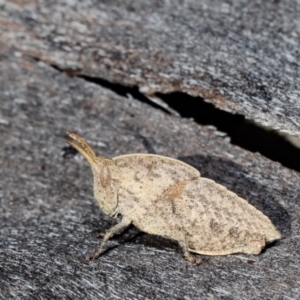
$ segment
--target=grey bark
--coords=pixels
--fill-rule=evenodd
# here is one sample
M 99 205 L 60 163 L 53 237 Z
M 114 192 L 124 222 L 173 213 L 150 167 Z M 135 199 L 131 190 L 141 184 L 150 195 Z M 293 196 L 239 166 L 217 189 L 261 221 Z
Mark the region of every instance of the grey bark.
M 143 93 L 151 97 L 157 92 L 181 91 L 196 96 L 201 96 L 219 108 L 235 113 L 243 114 L 249 119 L 283 132 L 300 137 L 299 80 L 300 61 L 299 50 L 300 27 L 299 22 L 300 7 L 298 1 L 238 1 L 228 2 L 207 0 L 203 1 L 100 1 L 96 0 L 78 1 L 2 1 L 1 25 L 4 30 L 3 38 L 21 52 L 55 65 L 72 73 L 89 75 L 129 85 L 137 85 Z
M 168 115 L 130 97 L 122 97 L 100 86 L 55 70 L 50 63 L 66 70 L 103 78 L 124 84 L 150 87 L 155 83 L 154 91 L 168 91 L 176 89 L 190 93 L 201 94 L 190 87 L 197 86 L 213 97 L 204 96 L 218 106 L 252 117 L 260 112 L 262 117 L 277 123 L 280 128 L 298 134 L 298 114 L 296 98 L 289 96 L 300 94 L 296 88 L 298 64 L 292 61 L 299 29 L 296 25 L 297 2 L 283 3 L 264 2 L 259 7 L 256 1 L 246 5 L 241 2 L 228 7 L 215 2 L 210 6 L 200 5 L 194 12 L 202 13 L 202 19 L 190 13 L 192 2 L 181 6 L 146 2 L 134 3 L 135 11 L 129 11 L 129 4 L 112 4 L 96 1 L 68 2 L 67 6 L 54 1 L 29 1 L 11 1 L 2 6 L 0 11 L 2 32 L 0 38 L 0 162 L 1 166 L 0 215 L 1 228 L 0 263 L 0 298 L 5 299 L 267 299 L 298 299 L 300 295 L 299 211 L 300 174 L 267 159 L 257 153 L 251 153 L 231 144 L 228 138 L 211 126 L 201 126 L 190 120 Z M 111 226 L 109 218 L 101 212 L 93 198 L 92 189 L 92 174 L 86 161 L 66 147 L 62 136 L 66 130 L 74 131 L 86 139 L 99 154 L 110 157 L 122 154 L 152 152 L 180 159 L 198 168 L 203 176 L 214 180 L 246 199 L 270 218 L 284 236 L 280 241 L 270 246 L 260 255 L 201 256 L 203 263 L 198 267 L 185 261 L 178 245 L 162 238 L 140 233 L 133 227 L 123 235 L 109 242 L 110 249 L 99 259 L 89 264 L 85 263 L 84 257 L 95 249 L 100 242 L 95 235 Z M 265 101 L 265 96 L 249 96 L 247 90 L 250 85 L 259 94 L 258 81 L 271 90 L 272 100 Z M 202 39 L 188 47 L 189 33 L 197 28 L 196 36 L 202 33 Z M 243 91 L 239 69 L 250 74 Z M 181 40 L 185 51 L 175 51 L 177 39 Z M 272 49 L 285 57 L 277 61 L 272 54 Z M 218 83 L 227 84 L 222 98 Z M 270 37 L 277 27 L 283 28 L 278 36 Z M 270 116 L 261 109 L 270 104 Z M 249 41 L 249 56 L 244 49 L 245 41 Z M 94 60 L 93 49 L 98 51 L 99 61 Z M 247 22 L 253 12 L 256 23 Z M 236 44 L 229 42 L 234 38 L 243 40 Z M 276 112 L 286 117 L 282 123 Z M 201 62 L 208 55 L 212 61 Z M 196 77 L 195 65 L 201 69 Z M 256 33 L 247 31 L 247 26 L 251 27 Z M 253 55 L 252 61 L 242 60 Z M 265 61 L 257 65 L 258 57 Z M 240 66 L 235 59 L 245 61 Z M 185 68 L 189 63 L 192 67 L 190 71 Z M 166 79 L 161 70 L 171 77 Z M 78 55 L 83 48 L 82 58 Z

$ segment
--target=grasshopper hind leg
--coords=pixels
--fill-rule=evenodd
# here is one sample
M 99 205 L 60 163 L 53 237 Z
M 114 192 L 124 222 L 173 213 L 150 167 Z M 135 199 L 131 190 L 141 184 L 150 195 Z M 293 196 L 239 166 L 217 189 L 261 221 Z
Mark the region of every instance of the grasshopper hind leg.
M 188 244 L 186 236 L 183 236 L 178 242 L 182 249 L 183 253 L 184 256 L 186 260 L 196 265 L 202 264 L 201 263 L 201 259 L 198 258 L 191 254 L 189 250 L 188 249 Z

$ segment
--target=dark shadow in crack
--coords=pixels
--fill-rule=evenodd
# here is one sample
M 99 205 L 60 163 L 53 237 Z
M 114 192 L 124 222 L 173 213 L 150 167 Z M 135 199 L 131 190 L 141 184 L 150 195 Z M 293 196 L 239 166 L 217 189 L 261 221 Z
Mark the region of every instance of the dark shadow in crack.
M 242 148 L 252 152 L 258 152 L 271 160 L 276 161 L 289 168 L 300 172 L 300 149 L 294 146 L 282 136 L 278 135 L 275 130 L 267 130 L 245 119 L 243 115 L 227 112 L 217 108 L 213 104 L 205 102 L 202 97 L 194 97 L 182 92 L 174 92 L 169 94 L 157 93 L 155 95 L 167 104 L 172 110 L 176 111 L 184 118 L 193 118 L 198 124 L 205 125 L 212 125 L 229 136 L 232 144 L 240 146 Z M 64 72 L 70 76 L 75 76 L 77 77 L 111 90 L 119 95 L 126 96 L 131 95 L 134 99 L 147 104 L 170 115 L 170 110 L 154 102 L 140 92 L 138 86 L 127 86 L 117 83 L 111 82 L 102 78 L 88 76 L 78 73 L 74 70 L 62 69 L 52 63 L 53 68 L 61 72 Z M 37 61 L 40 59 L 33 58 Z M 151 149 L 149 153 L 153 152 Z
M 235 114 L 224 111 L 217 108 L 213 105 L 204 101 L 204 99 L 200 97 L 193 97 L 184 93 L 178 92 L 167 94 L 162 94 L 158 93 L 155 95 L 168 104 L 172 109 L 177 111 L 181 117 L 188 118 L 193 118 L 198 124 L 205 125 L 213 125 L 220 131 L 225 133 L 231 138 L 231 143 L 252 152 L 258 152 L 271 160 L 279 162 L 284 166 L 300 172 L 300 149 L 294 146 L 282 136 L 278 134 L 273 130 L 267 130 L 245 119 L 244 115 Z

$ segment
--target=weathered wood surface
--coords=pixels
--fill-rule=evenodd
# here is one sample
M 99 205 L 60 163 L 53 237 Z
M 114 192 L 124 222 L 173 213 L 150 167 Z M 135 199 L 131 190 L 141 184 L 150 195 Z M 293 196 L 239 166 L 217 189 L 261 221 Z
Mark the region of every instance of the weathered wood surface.
M 147 96 L 152 96 L 156 92 L 182 91 L 195 96 L 202 96 L 217 107 L 235 113 L 240 113 L 253 120 L 281 131 L 300 137 L 300 109 L 299 105 L 300 91 L 300 53 L 300 27 L 299 23 L 300 7 L 298 0 L 286 1 L 238 1 L 226 2 L 218 0 L 193 1 L 142 1 L 138 0 L 104 1 L 93 0 L 79 1 L 16 0 L 8 1 L 1 0 L 0 23 L 2 30 L 2 40 L 13 45 L 17 50 L 57 66 L 74 74 L 83 74 L 129 85 L 137 85 Z
M 260 117 L 276 122 L 280 128 L 297 133 L 299 113 L 296 100 L 291 97 L 291 93 L 297 94 L 297 64 L 292 62 L 297 39 L 296 14 L 299 10 L 295 2 L 283 3 L 266 2 L 260 6 L 239 2 L 233 12 L 246 19 L 231 19 L 224 12 L 224 18 L 212 18 L 212 14 L 221 12 L 221 4 L 214 2 L 212 8 L 202 6 L 203 18 L 185 15 L 189 9 L 172 4 L 172 10 L 157 4 L 155 9 L 145 3 L 135 4 L 136 11 L 128 12 L 126 4 L 115 5 L 96 1 L 72 2 L 38 1 L 14 1 L 1 4 L 0 67 L 0 225 L 0 299 L 221 299 L 300 299 L 300 293 L 300 212 L 299 208 L 300 174 L 262 157 L 231 145 L 228 139 L 211 127 L 198 125 L 192 121 L 169 115 L 130 98 L 121 97 L 97 85 L 76 77 L 71 77 L 50 67 L 51 63 L 63 69 L 77 69 L 80 73 L 130 85 L 151 86 L 154 82 L 158 91 L 172 90 L 171 79 L 165 79 L 161 71 L 178 80 L 175 88 L 194 94 L 190 87 L 195 85 L 207 91 L 219 94 L 217 77 L 224 85 L 224 98 L 206 98 L 222 108 L 240 112 L 251 118 L 261 113 Z M 138 233 L 133 227 L 124 235 L 109 242 L 110 250 L 100 259 L 89 264 L 84 262 L 84 256 L 96 248 L 99 242 L 95 237 L 96 233 L 110 227 L 110 221 L 97 206 L 92 196 L 92 175 L 87 162 L 67 148 L 62 137 L 66 130 L 73 130 L 88 140 L 99 154 L 110 156 L 136 152 L 152 152 L 181 159 L 197 167 L 203 176 L 211 178 L 232 190 L 269 216 L 283 235 L 282 240 L 269 247 L 260 256 L 238 255 L 203 257 L 202 265 L 194 266 L 184 260 L 179 247 L 174 243 L 158 237 Z M 202 31 L 203 41 L 195 44 L 195 50 L 182 43 L 185 49 L 199 54 L 193 57 L 174 50 L 176 38 L 166 31 L 173 26 L 180 39 L 189 38 L 183 34 L 198 22 L 207 22 Z M 272 93 L 272 100 L 264 102 L 258 97 L 247 95 L 247 87 L 252 87 L 254 92 L 261 90 L 255 83 L 259 79 Z M 253 57 L 252 63 L 246 60 L 239 66 L 234 50 L 239 53 L 241 62 L 246 54 L 242 46 L 246 39 Z M 205 76 L 191 81 L 195 73 L 184 68 L 189 63 L 198 67 Z M 253 78 L 242 85 L 239 70 L 250 73 Z M 242 39 L 242 26 L 246 29 L 241 44 L 230 42 L 239 32 Z M 270 44 L 277 44 L 278 61 L 272 56 Z M 154 35 L 156 27 L 165 32 L 157 41 Z M 199 52 L 212 58 L 210 63 L 201 61 Z M 269 36 L 279 27 L 287 29 L 272 38 Z M 232 36 L 224 35 L 230 19 Z M 98 62 L 88 51 L 98 49 Z M 247 38 L 247 27 L 258 30 Z M 272 116 L 261 110 L 268 104 Z M 295 24 L 294 30 L 288 31 L 286 24 Z M 130 76 L 142 68 L 141 76 Z M 68 13 L 59 19 L 59 10 Z M 277 113 L 285 115 L 286 119 L 280 119 Z M 95 39 L 93 48 L 90 39 L 93 35 Z M 171 12 L 177 21 L 172 23 Z M 31 57 L 38 58 L 45 62 L 38 62 Z M 296 87 L 291 88 L 291 77 Z M 145 29 L 152 33 L 144 36 Z M 257 64 L 258 57 L 265 59 Z M 268 75 L 270 68 L 276 72 Z M 234 60 L 223 59 L 227 55 Z M 85 51 L 79 56 L 82 46 Z M 260 49 L 255 57 L 255 49 Z
M 299 211 L 300 175 L 264 158 L 258 154 L 253 154 L 231 145 L 228 139 L 210 127 L 200 126 L 191 121 L 167 115 L 133 99 L 123 98 L 101 87 L 78 78 L 69 77 L 44 64 L 25 58 L 14 57 L 13 52 L 2 47 L 0 83 L 1 115 L 0 119 L 1 203 L 0 294 L 2 299 L 232 299 L 285 299 L 296 299 L 300 297 Z M 87 139 L 98 153 L 108 156 L 137 152 L 152 152 L 182 159 L 201 170 L 202 175 L 213 179 L 237 193 L 263 212 L 268 215 L 283 235 L 283 239 L 258 256 L 238 255 L 203 257 L 202 265 L 194 266 L 184 260 L 179 247 L 170 241 L 144 234 L 133 238 L 137 232 L 132 228 L 127 234 L 109 242 L 110 250 L 100 259 L 89 264 L 84 263 L 84 256 L 94 250 L 99 242 L 95 237 L 96 232 L 106 230 L 110 225 L 109 218 L 102 213 L 95 203 L 92 193 L 92 175 L 87 162 L 79 155 L 74 155 L 67 149 L 62 136 L 66 130 L 74 130 Z

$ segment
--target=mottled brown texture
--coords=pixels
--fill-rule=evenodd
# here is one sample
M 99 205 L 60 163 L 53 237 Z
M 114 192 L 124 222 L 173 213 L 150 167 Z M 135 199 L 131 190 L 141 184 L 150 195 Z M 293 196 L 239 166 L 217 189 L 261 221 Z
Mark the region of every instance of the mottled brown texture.
M 186 192 L 182 197 L 186 199 L 182 217 L 184 219 L 190 217 L 190 222 L 188 222 L 186 231 L 189 232 L 190 247 L 192 252 L 209 255 L 222 255 L 240 252 L 251 254 L 259 254 L 264 247 L 266 242 L 270 243 L 281 237 L 269 219 L 259 211 L 242 199 L 222 186 L 209 179 L 201 178 L 201 180 L 192 182 L 186 187 Z M 195 195 L 193 201 L 189 201 L 188 191 Z M 193 209 L 187 209 L 189 204 L 192 204 Z
M 178 214 L 179 216 L 180 212 L 179 211 L 180 207 L 178 207 L 176 199 L 178 199 L 182 194 L 187 183 L 187 181 L 182 181 L 174 184 L 167 188 L 160 197 L 157 198 L 158 201 L 165 201 L 170 203 L 172 208 L 172 213 L 174 214 Z
M 125 229 L 132 223 L 145 232 L 165 237 L 179 242 L 183 250 L 185 258 L 192 263 L 200 263 L 200 261 L 191 256 L 188 251 L 209 255 L 224 255 L 234 253 L 259 254 L 266 244 L 273 242 L 280 238 L 280 234 L 271 222 L 269 218 L 232 192 L 211 180 L 195 176 L 198 172 L 192 167 L 180 161 L 166 157 L 150 154 L 135 154 L 116 157 L 109 161 L 100 156 L 96 157 L 90 146 L 82 139 L 74 133 L 68 133 L 69 137 L 80 142 L 81 147 L 75 147 L 89 160 L 94 176 L 94 195 L 101 207 L 105 212 L 117 195 L 117 204 L 113 214 L 114 218 L 120 215 L 125 219 L 108 230 L 98 250 L 87 258 L 89 261 L 97 258 L 103 253 L 106 242 L 119 230 Z M 113 187 L 116 191 L 110 191 L 103 200 L 103 190 L 108 190 L 111 186 L 110 168 L 115 171 L 116 176 L 115 180 L 120 184 Z M 67 139 L 68 144 L 74 144 Z M 97 180 L 100 173 L 100 182 Z

